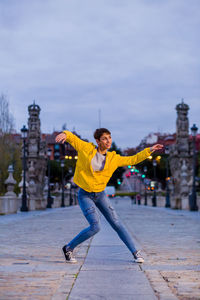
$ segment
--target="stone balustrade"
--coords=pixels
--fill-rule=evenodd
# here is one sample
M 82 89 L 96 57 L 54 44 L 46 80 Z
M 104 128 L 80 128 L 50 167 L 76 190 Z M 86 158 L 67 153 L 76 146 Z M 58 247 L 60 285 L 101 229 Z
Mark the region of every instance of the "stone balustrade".
M 17 196 L 14 192 L 14 187 L 16 183 L 15 179 L 13 177 L 13 167 L 11 164 L 8 168 L 8 171 L 9 175 L 5 182 L 5 183 L 7 186 L 7 193 L 3 196 L 0 197 L 0 214 L 9 214 L 16 213 L 18 209 L 18 200 Z
M 160 191 L 156 193 L 157 197 L 157 207 L 165 207 L 166 202 L 166 198 L 165 193 L 164 191 Z M 183 210 L 189 210 L 189 198 L 181 198 L 181 203 L 183 203 L 182 207 L 180 208 Z M 152 206 L 152 202 L 153 192 L 148 192 L 147 195 L 147 204 L 148 206 Z M 144 205 L 145 201 L 145 197 L 143 192 L 141 195 L 141 205 Z M 199 211 L 200 209 L 200 194 L 199 196 L 197 192 L 197 204 Z M 171 196 L 171 209 L 173 209 L 175 208 L 175 204 Z M 130 191 L 121 191 L 122 195 L 127 194 L 128 197 L 129 192 Z M 117 203 L 118 199 L 116 196 L 116 201 Z M 132 200 L 134 204 L 134 197 Z M 120 197 L 120 192 L 118 194 Z M 138 204 L 137 202 L 136 204 Z
M 163 194 L 165 193 L 157 193 L 157 206 L 160 207 L 165 207 L 166 199 L 166 198 Z M 183 203 L 182 209 L 185 210 L 189 210 L 189 199 L 184 198 L 184 199 L 182 199 L 181 203 Z M 147 204 L 148 206 L 152 206 L 152 199 L 153 193 L 148 193 L 147 200 Z M 197 205 L 200 211 L 200 197 L 197 193 Z M 142 195 L 141 202 L 142 205 L 144 205 L 144 195 Z M 174 208 L 172 202 L 171 200 L 171 208 Z M 184 202 L 182 201 L 184 200 Z
M 16 181 L 13 177 L 13 166 L 9 165 L 8 170 L 9 175 L 5 182 L 7 186 L 7 191 L 5 195 L 0 197 L 0 215 L 11 214 L 16 213 L 21 210 L 20 209 L 22 205 L 22 193 L 20 193 L 18 197 L 14 192 L 14 187 L 16 183 Z M 70 190 L 66 190 L 64 194 L 64 202 L 65 206 L 74 205 L 78 203 L 77 196 L 77 189 L 72 188 L 70 195 Z M 61 207 L 62 199 L 62 193 L 61 189 L 56 191 L 52 192 L 52 196 L 53 200 L 52 207 L 53 208 Z M 46 209 L 47 203 L 47 191 L 45 189 L 44 193 L 43 198 L 41 201 L 40 209 Z M 30 200 L 28 192 L 27 195 L 27 201 L 28 209 L 30 210 L 34 210 L 38 208 L 35 208 L 30 205 Z M 22 182 L 19 184 L 21 188 L 22 186 Z M 28 184 L 26 184 L 27 188 Z M 71 202 L 70 200 L 71 197 Z
M 0 215 L 16 213 L 18 209 L 18 201 L 17 196 L 15 197 L 5 196 L 1 196 L 0 199 Z
M 55 193 L 52 193 L 53 200 L 52 207 L 53 208 L 61 207 L 62 196 L 62 192 L 60 191 Z M 72 201 L 71 205 L 76 205 L 78 203 L 77 196 L 77 191 L 73 189 L 71 193 L 71 199 L 72 197 L 71 203 Z M 66 192 L 65 190 L 64 197 L 64 202 L 65 206 L 69 206 L 70 204 L 70 192 L 68 189 Z

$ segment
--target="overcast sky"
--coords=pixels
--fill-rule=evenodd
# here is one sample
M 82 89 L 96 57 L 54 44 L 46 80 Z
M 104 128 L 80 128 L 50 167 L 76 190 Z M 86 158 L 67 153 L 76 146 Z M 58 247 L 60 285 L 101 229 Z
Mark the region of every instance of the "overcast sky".
M 119 147 L 124 148 L 137 146 L 141 140 L 150 132 L 175 132 L 176 111 L 175 106 L 183 99 L 190 107 L 189 115 L 190 121 L 190 127 L 195 122 L 200 129 L 199 116 L 200 112 L 200 0 L 55 0 L 0 0 L 0 92 L 7 95 L 10 105 L 10 109 L 14 117 L 17 131 L 27 122 L 28 114 L 27 108 L 34 100 L 41 106 L 41 122 L 42 132 L 50 132 L 62 129 L 62 125 L 66 123 L 69 130 L 75 129 L 82 137 L 93 141 L 93 132 L 99 125 L 99 110 L 101 110 L 101 126 L 110 129 L 114 140 Z

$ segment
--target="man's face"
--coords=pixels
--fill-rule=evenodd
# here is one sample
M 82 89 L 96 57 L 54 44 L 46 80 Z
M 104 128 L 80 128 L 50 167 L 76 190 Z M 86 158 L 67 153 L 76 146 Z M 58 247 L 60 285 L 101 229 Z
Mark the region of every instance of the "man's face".
M 101 149 L 110 149 L 110 148 L 112 144 L 112 139 L 110 134 L 104 133 L 100 138 L 100 140 L 96 140 L 98 145 L 100 148 Z

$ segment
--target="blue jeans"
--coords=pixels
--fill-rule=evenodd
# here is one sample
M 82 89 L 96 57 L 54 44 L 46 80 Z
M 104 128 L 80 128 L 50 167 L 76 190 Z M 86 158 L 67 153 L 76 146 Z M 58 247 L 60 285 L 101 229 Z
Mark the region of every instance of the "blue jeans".
M 97 208 L 99 209 L 104 216 L 115 231 L 116 231 L 120 238 L 132 253 L 136 251 L 134 243 L 131 236 L 119 218 L 106 195 L 104 191 L 96 193 L 95 192 L 89 193 L 82 189 L 80 189 L 78 193 L 78 201 L 81 209 L 88 222 L 89 222 L 90 226 L 81 231 L 76 237 L 67 244 L 72 250 L 78 245 L 96 234 L 100 229 L 100 217 Z

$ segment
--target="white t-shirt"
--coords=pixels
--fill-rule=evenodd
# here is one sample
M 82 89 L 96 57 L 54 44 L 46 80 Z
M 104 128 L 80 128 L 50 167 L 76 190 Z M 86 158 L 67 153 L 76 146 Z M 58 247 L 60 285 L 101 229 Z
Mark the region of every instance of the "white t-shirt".
M 101 154 L 97 151 L 96 155 L 93 158 L 91 162 L 93 170 L 95 171 L 99 171 L 103 170 L 103 169 L 105 165 L 106 157 L 106 153 L 105 155 Z

